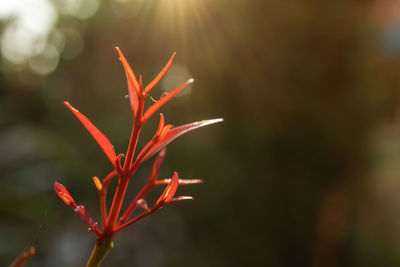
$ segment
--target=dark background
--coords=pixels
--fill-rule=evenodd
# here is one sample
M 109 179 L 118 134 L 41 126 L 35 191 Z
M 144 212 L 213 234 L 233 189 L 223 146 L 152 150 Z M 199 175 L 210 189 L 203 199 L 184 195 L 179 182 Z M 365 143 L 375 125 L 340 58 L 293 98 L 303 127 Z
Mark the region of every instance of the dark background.
M 223 117 L 225 121 L 179 138 L 170 145 L 161 174 L 167 178 L 176 170 L 181 177 L 205 179 L 205 184 L 179 188 L 179 194 L 195 196 L 196 201 L 173 204 L 117 234 L 114 247 L 103 266 L 398 266 L 400 262 L 400 119 L 399 115 L 400 57 L 400 4 L 396 1 L 325 1 L 149 0 L 53 0 L 0 1 L 0 219 L 0 266 L 7 266 L 26 246 L 35 245 L 38 252 L 27 266 L 84 266 L 96 238 L 52 190 L 56 179 L 67 187 L 78 203 L 84 204 L 95 219 L 99 220 L 98 198 L 91 177 L 96 175 L 102 178 L 112 169 L 108 160 L 73 115 L 61 103 L 67 99 L 107 135 L 119 153 L 124 153 L 129 140 L 131 119 L 123 70 L 113 47 L 119 46 L 138 75 L 143 74 L 145 84 L 151 81 L 173 53 L 177 52 L 175 63 L 165 81 L 151 94 L 156 99 L 188 78 L 196 78 L 193 86 L 162 109 L 168 122 L 177 125 L 199 120 Z M 148 162 L 133 179 L 128 195 L 132 197 L 146 179 L 151 166 Z M 152 136 L 157 120 L 153 118 L 142 135 L 141 146 Z M 149 198 L 155 200 L 160 192 L 156 190 Z

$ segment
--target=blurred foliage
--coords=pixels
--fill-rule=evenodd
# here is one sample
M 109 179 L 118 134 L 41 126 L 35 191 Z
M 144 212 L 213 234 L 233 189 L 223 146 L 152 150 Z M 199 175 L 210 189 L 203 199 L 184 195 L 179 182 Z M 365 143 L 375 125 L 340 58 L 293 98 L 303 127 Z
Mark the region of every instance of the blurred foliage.
M 3 57 L 0 62 L 0 256 L 0 265 L 7 265 L 25 247 L 36 245 L 37 253 L 28 266 L 82 266 L 88 256 L 95 238 L 76 217 L 57 198 L 52 189 L 55 178 L 66 185 L 77 201 L 85 205 L 96 219 L 99 213 L 97 197 L 91 176 L 103 177 L 111 167 L 100 150 L 78 122 L 61 103 L 67 99 L 93 121 L 109 138 L 121 154 L 129 139 L 131 120 L 123 72 L 113 47 L 120 46 L 138 74 L 142 73 L 147 84 L 176 50 L 175 70 L 169 83 L 177 87 L 179 79 L 196 78 L 191 90 L 163 109 L 168 122 L 177 125 L 196 120 L 223 117 L 225 122 L 181 138 L 170 145 L 162 172 L 167 177 L 177 170 L 181 177 L 205 179 L 206 184 L 178 189 L 186 195 L 193 195 L 197 201 L 173 205 L 130 228 L 117 238 L 115 246 L 103 266 L 290 266 L 397 266 L 400 262 L 400 219 L 398 189 L 400 185 L 399 83 L 400 51 L 400 7 L 397 1 L 280 1 L 138 0 L 71 1 L 70 7 L 60 0 L 47 3 L 56 13 L 42 48 L 14 63 L 2 42 Z M 148 176 L 149 164 L 132 181 L 131 196 Z M 0 14 L 2 35 L 16 20 Z M 141 144 L 151 136 L 153 130 L 150 126 L 143 134 Z M 170 87 L 157 89 L 152 96 L 157 99 Z M 15 43 L 15 49 L 25 43 Z

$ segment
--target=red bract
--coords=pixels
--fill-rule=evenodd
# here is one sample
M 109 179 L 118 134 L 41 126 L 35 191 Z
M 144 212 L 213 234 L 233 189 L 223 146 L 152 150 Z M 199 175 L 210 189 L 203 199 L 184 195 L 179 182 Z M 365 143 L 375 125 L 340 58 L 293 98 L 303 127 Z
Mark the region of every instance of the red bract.
M 168 184 L 164 191 L 157 201 L 155 205 L 156 206 L 160 206 L 164 205 L 169 202 L 168 201 L 172 199 L 176 192 L 179 184 L 179 180 L 177 172 L 176 174 L 175 172 L 171 180 Z
M 211 120 L 205 120 L 188 124 L 178 127 L 172 127 L 163 133 L 165 134 L 161 135 L 154 144 L 148 145 L 152 147 L 147 150 L 143 149 L 142 151 L 139 155 L 138 157 L 142 156 L 144 161 L 146 160 L 155 154 L 164 147 L 166 146 L 175 139 L 180 136 L 184 134 L 194 130 L 201 127 L 212 124 L 223 121 L 221 120 L 223 119 L 215 119 Z
M 201 183 L 204 181 L 197 179 L 179 179 L 177 172 L 169 179 L 158 180 L 161 166 L 166 154 L 166 146 L 176 138 L 195 129 L 222 121 L 222 119 L 205 120 L 176 127 L 165 123 L 164 115 L 160 114 L 159 126 L 153 137 L 142 149 L 135 158 L 135 152 L 141 129 L 152 115 L 194 80 L 190 79 L 151 105 L 148 109 L 144 110 L 145 102 L 150 92 L 162 79 L 166 74 L 172 63 L 175 56 L 175 52 L 169 61 L 159 74 L 143 89 L 141 76 L 137 79 L 133 71 L 120 50 L 116 48 L 123 66 L 126 76 L 128 88 L 128 93 L 133 119 L 133 124 L 130 141 L 125 155 L 121 153 L 117 156 L 113 146 L 106 136 L 92 124 L 90 120 L 67 102 L 63 102 L 79 120 L 92 136 L 110 161 L 114 168 L 103 180 L 93 176 L 93 181 L 99 193 L 102 226 L 102 230 L 97 229 L 97 225 L 88 214 L 84 206 L 76 204 L 74 200 L 64 186 L 56 182 L 55 190 L 59 197 L 68 205 L 73 208 L 82 221 L 86 223 L 91 231 L 98 235 L 99 240 L 112 240 L 117 232 L 170 203 L 185 200 L 193 200 L 190 196 L 175 196 L 179 185 L 184 185 Z M 132 177 L 143 162 L 149 159 L 156 154 L 151 174 L 149 178 L 143 187 L 121 215 L 121 209 L 128 185 Z M 148 192 L 156 186 L 167 184 L 163 192 L 151 208 L 145 198 Z M 108 210 L 106 201 L 109 183 L 118 176 L 118 184 L 111 206 Z M 129 219 L 138 206 L 143 211 L 133 219 Z M 124 156 L 123 166 L 120 162 Z
M 64 103 L 73 113 L 81 122 L 88 131 L 93 137 L 99 145 L 109 159 L 114 166 L 115 162 L 116 156 L 114 149 L 114 148 L 110 142 L 105 135 L 98 130 L 90 121 L 87 117 L 82 114 L 76 109 L 70 105 L 67 101 L 64 101 Z
M 63 185 L 62 185 L 57 182 L 55 182 L 54 187 L 55 191 L 60 198 L 62 200 L 68 205 L 73 208 L 76 208 L 77 206 L 77 205 L 72 197 Z

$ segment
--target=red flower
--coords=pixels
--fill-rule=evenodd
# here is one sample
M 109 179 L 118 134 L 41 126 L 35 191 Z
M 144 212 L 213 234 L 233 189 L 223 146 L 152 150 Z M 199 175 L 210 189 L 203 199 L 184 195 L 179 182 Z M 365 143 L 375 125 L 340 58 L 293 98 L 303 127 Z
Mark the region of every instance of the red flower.
M 198 179 L 179 179 L 178 174 L 174 173 L 171 179 L 158 180 L 160 168 L 166 153 L 166 146 L 176 138 L 195 129 L 222 121 L 222 119 L 215 119 L 196 122 L 177 127 L 165 123 L 164 115 L 160 114 L 159 126 L 153 137 L 134 158 L 135 150 L 141 129 L 152 115 L 156 112 L 174 96 L 195 80 L 190 79 L 164 96 L 145 111 L 144 104 L 148 95 L 166 74 L 172 63 L 175 56 L 175 52 L 168 63 L 156 77 L 143 89 L 141 75 L 138 80 L 119 48 L 116 48 L 126 74 L 129 100 L 133 117 L 133 126 L 130 141 L 126 153 L 117 155 L 111 143 L 106 136 L 93 125 L 90 120 L 67 102 L 63 102 L 80 121 L 96 141 L 112 164 L 114 168 L 102 181 L 96 177 L 92 177 L 99 194 L 102 224 L 102 230 L 99 230 L 83 206 L 76 203 L 65 187 L 56 182 L 55 190 L 59 197 L 76 212 L 80 219 L 88 225 L 90 230 L 101 238 L 112 239 L 117 232 L 161 208 L 172 202 L 194 199 L 188 196 L 175 196 L 178 186 L 192 184 L 204 182 Z M 130 180 L 142 163 L 155 155 L 157 155 L 153 164 L 152 172 L 146 184 L 136 196 L 121 216 L 121 207 L 125 197 L 125 193 Z M 154 186 L 166 184 L 165 190 L 150 209 L 145 197 Z M 119 180 L 117 188 L 113 198 L 111 208 L 107 210 L 106 200 L 108 185 L 117 175 Z M 131 220 L 130 217 L 137 208 L 143 209 L 141 214 Z M 121 163 L 121 157 L 125 157 L 123 165 Z

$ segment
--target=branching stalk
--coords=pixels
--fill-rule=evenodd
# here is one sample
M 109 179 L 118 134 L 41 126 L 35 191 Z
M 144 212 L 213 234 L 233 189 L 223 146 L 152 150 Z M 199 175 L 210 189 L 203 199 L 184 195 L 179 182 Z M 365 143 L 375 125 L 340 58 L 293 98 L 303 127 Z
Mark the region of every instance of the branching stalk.
M 113 241 L 110 239 L 99 239 L 101 238 L 97 239 L 91 255 L 86 265 L 86 267 L 99 267 L 113 246 Z

